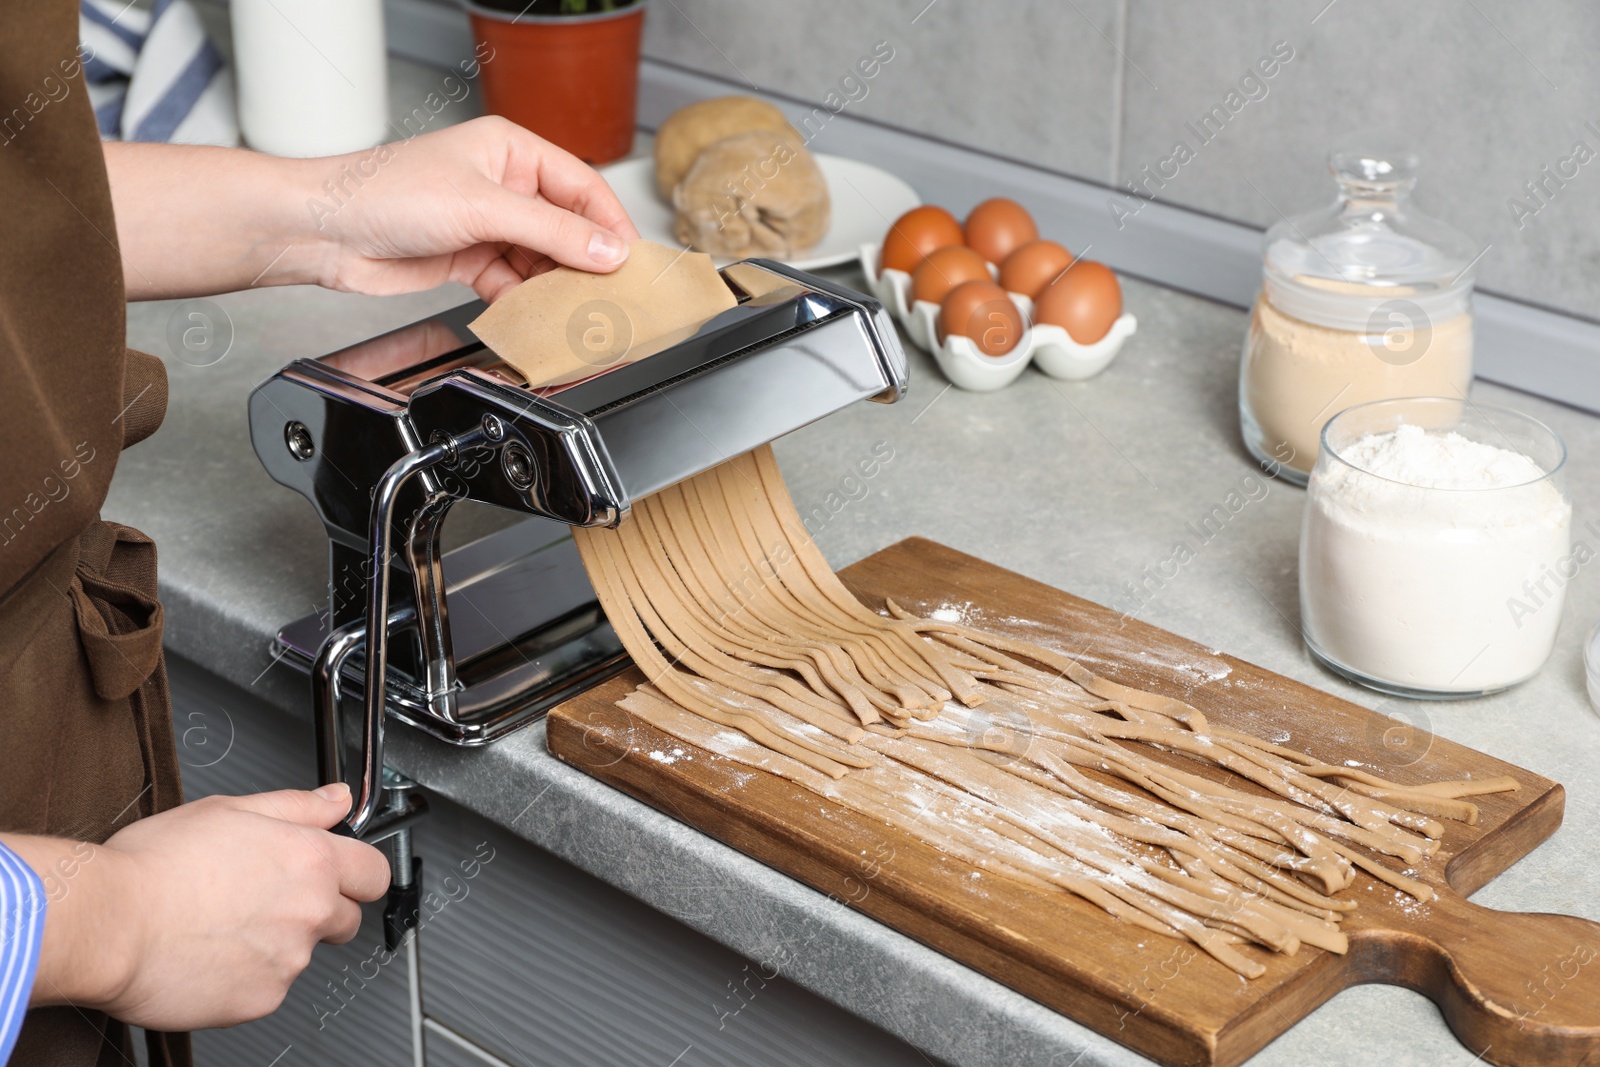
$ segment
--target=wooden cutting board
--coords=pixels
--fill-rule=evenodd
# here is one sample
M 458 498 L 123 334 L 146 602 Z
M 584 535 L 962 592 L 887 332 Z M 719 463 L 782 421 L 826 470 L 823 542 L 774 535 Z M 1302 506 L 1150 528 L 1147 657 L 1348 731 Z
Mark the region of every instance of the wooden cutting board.
M 1432 997 L 1466 1047 L 1493 1064 L 1600 1064 L 1600 924 L 1565 916 L 1499 913 L 1464 899 L 1552 834 L 1563 816 L 1564 789 L 1549 780 L 1202 646 L 927 540 L 909 538 L 844 570 L 840 576 L 869 606 L 880 608 L 886 595 L 919 615 L 955 610 L 972 624 L 1069 651 L 1097 673 L 1123 683 L 1181 697 L 1221 723 L 1291 745 L 1329 762 L 1356 760 L 1375 773 L 1402 783 L 1510 774 L 1522 783 L 1519 791 L 1475 798 L 1482 812 L 1478 826 L 1450 822 L 1441 849 L 1419 875 L 1439 890 L 1439 899 L 1423 905 L 1361 873 L 1346 892 L 1361 904 L 1342 924 L 1351 939 L 1347 956 L 1305 947 L 1294 957 L 1270 955 L 1265 976 L 1247 982 L 1188 944 L 1136 929 L 1066 892 L 1043 893 L 994 875 L 972 878 L 973 868 L 920 840 L 831 803 L 777 776 L 695 750 L 691 758 L 664 762 L 649 755 L 684 745 L 614 706 L 642 677 L 633 669 L 550 712 L 548 748 L 560 758 L 1163 1064 L 1232 1065 L 1242 1062 L 1340 990 L 1365 981 L 1402 985 Z

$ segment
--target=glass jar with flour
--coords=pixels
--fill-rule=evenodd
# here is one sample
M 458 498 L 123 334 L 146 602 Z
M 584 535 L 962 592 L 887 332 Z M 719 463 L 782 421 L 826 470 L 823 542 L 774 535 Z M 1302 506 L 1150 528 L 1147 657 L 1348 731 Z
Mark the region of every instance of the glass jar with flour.
M 1319 435 L 1327 420 L 1348 407 L 1376 400 L 1409 396 L 1465 396 L 1472 377 L 1473 328 L 1470 301 L 1477 252 L 1466 235 L 1411 208 L 1417 161 L 1410 153 L 1338 150 L 1328 160 L 1339 189 L 1338 199 L 1328 208 L 1282 221 L 1268 230 L 1264 243 L 1263 286 L 1253 309 L 1242 356 L 1239 400 L 1244 441 L 1255 457 L 1296 484 L 1303 484 L 1317 458 Z
M 1318 660 L 1340 674 L 1378 690 L 1410 697 L 1466 697 L 1501 690 L 1535 675 L 1553 650 L 1566 587 L 1592 551 L 1571 541 L 1571 506 L 1564 487 L 1565 447 L 1555 432 L 1525 414 L 1451 397 L 1384 400 L 1349 408 L 1324 424 L 1320 458 L 1310 477 L 1300 543 L 1300 603 L 1305 642 Z

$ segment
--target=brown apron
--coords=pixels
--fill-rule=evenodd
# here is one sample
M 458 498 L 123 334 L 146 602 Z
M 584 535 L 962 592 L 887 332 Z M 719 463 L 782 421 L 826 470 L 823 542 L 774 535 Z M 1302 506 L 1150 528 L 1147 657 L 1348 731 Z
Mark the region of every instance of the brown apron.
M 75 0 L 7 0 L 0 4 L 0 103 L 0 178 L 7 232 L 0 244 L 0 535 L 0 830 L 101 841 L 134 820 L 177 805 L 182 800 L 162 651 L 154 543 L 135 530 L 98 520 L 119 450 L 154 432 L 166 409 L 166 372 L 155 357 L 127 351 L 122 270 L 104 162 L 82 77 Z M 128 1028 L 100 1013 L 67 1006 L 28 1012 L 10 1067 L 86 1067 L 134 1063 Z M 148 1041 L 152 1065 L 189 1064 L 187 1035 L 154 1035 Z
M 34 575 L 0 603 L 0 693 L 5 701 L 6 755 L 0 759 L 0 818 L 7 830 L 100 842 L 133 821 L 182 802 L 161 640 L 162 612 L 156 597 L 156 548 L 150 539 L 126 526 L 98 521 L 80 537 L 61 546 Z M 127 1027 L 98 1012 L 63 1006 L 29 1011 L 10 1063 L 11 1067 L 107 1067 L 135 1062 Z M 189 1064 L 186 1035 L 147 1034 L 151 1064 Z

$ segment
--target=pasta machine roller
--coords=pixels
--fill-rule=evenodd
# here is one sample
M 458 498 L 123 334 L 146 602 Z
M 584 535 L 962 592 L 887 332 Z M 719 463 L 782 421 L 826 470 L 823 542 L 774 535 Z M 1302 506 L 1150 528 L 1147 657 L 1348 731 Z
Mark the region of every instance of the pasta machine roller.
M 311 673 L 321 781 L 347 780 L 339 711 L 343 692 L 364 702 L 359 773 L 348 832 L 376 840 L 414 816 L 403 802 L 381 804 L 385 712 L 453 745 L 486 744 L 623 668 L 628 660 L 598 605 L 566 526 L 616 526 L 632 502 L 862 399 L 896 402 L 906 391 L 907 365 L 891 321 L 878 301 L 777 262 L 747 259 L 719 272 L 738 304 L 701 324 L 693 334 L 562 387 L 534 388 L 466 329 L 485 306 L 476 301 L 321 358 L 297 359 L 255 389 L 248 403 L 253 447 L 271 477 L 308 498 L 326 528 L 329 541 L 329 609 L 283 627 L 273 652 Z M 443 521 L 459 500 L 477 501 L 533 517 L 447 554 L 440 549 Z

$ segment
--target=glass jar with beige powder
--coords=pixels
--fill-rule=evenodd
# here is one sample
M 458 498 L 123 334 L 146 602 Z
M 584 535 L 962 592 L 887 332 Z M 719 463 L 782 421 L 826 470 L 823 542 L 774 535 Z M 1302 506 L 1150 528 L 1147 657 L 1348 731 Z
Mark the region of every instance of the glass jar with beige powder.
M 1473 326 L 1470 301 L 1477 253 L 1470 239 L 1446 224 L 1419 213 L 1407 201 L 1415 183 L 1417 159 L 1409 153 L 1336 150 L 1328 162 L 1339 187 L 1338 199 L 1328 208 L 1281 221 L 1266 233 L 1262 290 L 1253 308 L 1242 357 L 1239 398 L 1243 439 L 1255 457 L 1293 483 L 1303 484 L 1317 459 L 1321 429 L 1334 415 L 1355 405 L 1383 399 L 1416 396 L 1466 397 L 1472 377 Z

